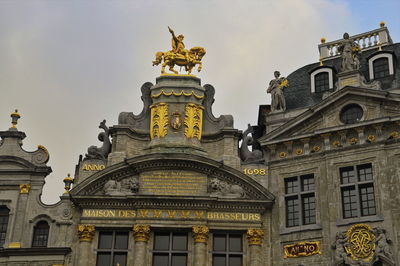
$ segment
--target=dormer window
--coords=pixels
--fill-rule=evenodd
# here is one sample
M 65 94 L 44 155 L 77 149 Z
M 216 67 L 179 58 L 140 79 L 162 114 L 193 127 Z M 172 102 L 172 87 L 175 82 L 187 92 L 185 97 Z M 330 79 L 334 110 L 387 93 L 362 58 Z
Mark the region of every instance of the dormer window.
M 390 53 L 386 52 L 382 52 L 373 56 L 368 60 L 369 66 L 369 76 L 370 80 L 378 79 L 387 77 L 394 74 L 393 55 Z
M 311 85 L 311 92 L 314 93 L 320 93 L 332 90 L 333 88 L 333 72 L 332 68 L 328 67 L 320 67 L 310 73 Z

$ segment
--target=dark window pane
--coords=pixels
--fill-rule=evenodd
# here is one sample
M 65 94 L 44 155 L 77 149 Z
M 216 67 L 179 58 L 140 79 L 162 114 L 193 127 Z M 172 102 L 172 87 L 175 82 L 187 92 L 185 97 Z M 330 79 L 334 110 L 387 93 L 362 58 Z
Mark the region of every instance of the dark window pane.
M 368 186 L 364 186 L 360 187 L 361 214 L 362 216 L 375 215 L 376 213 L 375 204 L 374 193 L 374 189 L 372 185 L 366 185 Z
M 390 75 L 389 69 L 389 65 L 388 58 L 380 58 L 373 61 L 373 67 L 374 77 L 375 79 L 380 78 L 382 78 Z
M 342 184 L 355 183 L 357 180 L 355 174 L 354 167 L 350 166 L 352 167 L 348 167 L 340 168 L 341 178 L 341 182 Z
M 111 265 L 115 266 L 114 265 L 122 266 L 126 266 L 126 262 L 127 254 L 125 253 L 115 253 L 114 255 L 113 264 Z
M 299 205 L 297 196 L 295 197 L 286 198 L 286 211 L 287 223 L 287 227 L 299 226 Z
M 117 232 L 115 236 L 115 244 L 114 248 L 117 249 L 128 249 L 128 233 L 126 232 Z
M 214 255 L 213 258 L 213 266 L 225 266 L 226 264 L 226 259 L 225 255 Z
M 172 266 L 186 266 L 187 264 L 187 255 L 185 254 L 175 254 L 173 255 L 172 256 Z
M 216 251 L 226 251 L 226 235 L 214 235 L 213 250 Z
M 173 250 L 187 250 L 187 235 L 185 234 L 174 234 L 173 237 Z
M 34 228 L 33 238 L 32 247 L 46 247 L 47 245 L 49 230 L 49 226 L 47 222 L 45 221 L 39 221 Z
M 168 254 L 154 254 L 153 259 L 153 266 L 168 266 L 169 264 L 169 260 L 168 262 L 169 256 Z
M 329 73 L 327 72 L 322 72 L 316 75 L 315 75 L 314 79 L 315 83 L 315 92 L 321 92 L 328 91 L 329 89 Z
M 8 225 L 9 215 L 9 210 L 8 208 L 4 206 L 0 206 L 0 248 L 2 248 L 5 242 L 6 234 Z
M 352 104 L 345 106 L 342 110 L 340 116 L 342 122 L 346 124 L 353 124 L 359 121 L 360 121 L 363 116 L 363 110 L 359 105 L 353 104 Z
M 357 197 L 355 187 L 353 186 L 349 186 L 351 187 L 346 187 L 342 189 L 343 211 L 344 218 L 349 218 L 358 217 Z
M 302 199 L 303 203 L 303 224 L 312 224 L 316 223 L 315 212 L 315 198 L 314 194 L 309 194 L 311 195 L 304 195 Z
M 297 178 L 298 177 L 294 177 L 290 178 L 286 178 L 285 181 L 285 188 L 286 194 L 295 193 L 299 191 L 298 183 Z
M 167 233 L 168 234 L 161 233 L 157 233 L 156 235 L 155 233 L 154 245 L 154 249 L 157 250 L 169 250 L 169 234 Z
M 99 249 L 111 249 L 112 247 L 113 232 L 101 232 L 99 236 Z
M 242 257 L 240 256 L 230 256 L 229 259 L 229 266 L 241 266 L 242 264 Z
M 98 253 L 97 256 L 97 266 L 110 266 L 111 260 L 111 254 L 109 253 Z
M 359 181 L 366 181 L 371 180 L 373 179 L 372 170 L 372 165 L 370 164 L 364 164 L 366 165 L 361 165 L 357 166 L 359 178 Z
M 313 191 L 315 188 L 314 177 L 312 174 L 310 175 L 301 176 L 302 187 L 302 191 Z
M 229 251 L 236 252 L 241 252 L 242 250 L 242 239 L 241 235 L 229 235 Z

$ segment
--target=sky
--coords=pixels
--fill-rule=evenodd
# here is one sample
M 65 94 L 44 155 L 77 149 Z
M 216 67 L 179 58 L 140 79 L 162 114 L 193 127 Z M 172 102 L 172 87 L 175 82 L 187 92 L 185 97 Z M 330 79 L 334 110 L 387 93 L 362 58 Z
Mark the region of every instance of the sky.
M 36 0 L 0 0 L 0 130 L 7 130 L 11 124 L 9 115 L 17 108 L 22 116 L 17 128 L 27 134 L 23 147 L 26 151 L 35 151 L 38 145 L 44 145 L 50 152 L 49 166 L 54 170 L 46 179 L 42 200 L 48 204 L 56 203 L 63 192 L 63 178 L 69 173 L 73 174 L 80 154 L 85 154 L 90 145 L 102 146 L 97 139 L 99 122 L 106 118 L 108 127 L 117 124 L 119 112 L 128 111 L 138 115 L 142 109 L 140 86 L 147 81 L 155 83 L 155 78 L 160 75 L 160 67 L 153 67 L 151 63 L 157 51 L 170 51 L 171 36 L 167 29 L 168 25 L 178 34 L 184 34 L 186 48 L 197 46 L 205 47 L 207 53 L 203 59 L 203 70 L 196 75 L 202 80 L 202 84 L 212 84 L 216 91 L 213 111 L 216 117 L 222 114 L 233 114 L 235 127 L 243 131 L 248 123 L 256 125 L 259 105 L 270 103 L 270 97 L 265 91 L 274 71 L 279 70 L 284 77 L 304 65 L 317 62 L 319 57 L 317 46 L 323 36 L 329 41 L 340 39 L 345 31 L 352 35 L 379 28 L 379 23 L 384 20 L 394 42 L 400 42 L 400 0 L 241 0 L 201 0 L 136 1 Z

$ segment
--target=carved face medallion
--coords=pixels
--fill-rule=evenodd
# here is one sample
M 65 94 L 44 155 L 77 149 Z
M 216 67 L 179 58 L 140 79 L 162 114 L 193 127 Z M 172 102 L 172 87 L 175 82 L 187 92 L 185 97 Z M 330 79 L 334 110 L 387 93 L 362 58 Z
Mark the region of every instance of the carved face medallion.
M 180 129 L 182 125 L 182 119 L 180 113 L 176 111 L 177 112 L 175 112 L 171 115 L 170 124 L 171 127 L 176 130 Z

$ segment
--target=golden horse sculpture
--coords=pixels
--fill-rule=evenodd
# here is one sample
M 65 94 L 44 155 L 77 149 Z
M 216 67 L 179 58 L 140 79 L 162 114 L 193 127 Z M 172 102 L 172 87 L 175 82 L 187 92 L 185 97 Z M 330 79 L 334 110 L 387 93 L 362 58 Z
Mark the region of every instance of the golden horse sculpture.
M 170 71 L 176 74 L 179 72 L 174 69 L 174 65 L 184 66 L 186 71 L 191 74 L 193 68 L 198 64 L 198 72 L 200 72 L 202 68 L 202 64 L 201 60 L 206 53 L 205 49 L 201 47 L 194 47 L 187 51 L 183 43 L 184 36 L 180 35 L 176 37 L 174 31 L 168 27 L 169 30 L 172 35 L 172 50 L 165 52 L 156 52 L 156 59 L 152 62 L 153 66 L 162 63 L 161 73 L 164 74 L 165 72 L 165 67 L 168 66 Z
M 203 56 L 204 56 L 206 52 L 204 48 L 200 47 L 194 47 L 189 50 L 188 55 L 188 59 L 186 59 L 184 55 L 176 53 L 172 51 L 164 52 L 156 52 L 156 58 L 153 62 L 153 66 L 158 65 L 163 61 L 165 62 L 162 64 L 161 73 L 164 74 L 165 72 L 165 67 L 168 66 L 170 71 L 176 74 L 179 72 L 174 69 L 174 65 L 184 66 L 186 71 L 190 74 L 193 68 L 198 64 L 198 72 L 200 72 L 202 68 L 202 64 L 201 60 Z

